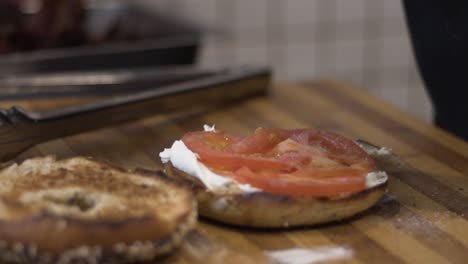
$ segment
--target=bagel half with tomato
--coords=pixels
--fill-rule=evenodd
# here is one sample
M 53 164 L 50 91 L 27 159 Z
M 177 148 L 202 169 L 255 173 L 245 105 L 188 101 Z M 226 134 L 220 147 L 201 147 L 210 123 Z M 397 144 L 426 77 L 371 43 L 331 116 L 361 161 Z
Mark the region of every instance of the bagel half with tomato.
M 199 215 L 221 222 L 235 225 L 264 228 L 274 228 L 315 225 L 345 219 L 364 211 L 377 203 L 386 191 L 388 177 L 386 173 L 377 169 L 372 158 L 359 146 L 353 141 L 335 133 L 313 129 L 297 129 L 291 130 L 264 128 L 258 128 L 250 136 L 242 137 L 222 131 L 217 131 L 213 127 L 205 126 L 205 130 L 186 133 L 180 140 L 175 141 L 173 145 L 160 153 L 160 157 L 169 176 L 189 185 L 194 192 L 198 202 Z

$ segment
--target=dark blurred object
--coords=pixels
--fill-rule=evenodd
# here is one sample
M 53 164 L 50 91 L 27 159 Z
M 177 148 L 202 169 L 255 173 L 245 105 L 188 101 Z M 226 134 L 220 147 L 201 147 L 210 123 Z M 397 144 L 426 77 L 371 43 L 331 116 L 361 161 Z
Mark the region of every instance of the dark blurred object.
M 85 15 L 84 3 L 80 0 L 69 0 L 65 1 L 49 0 L 2 0 L 0 3 L 0 52 L 2 53 L 58 47 L 74 46 L 86 43 L 86 38 L 83 26 Z
M 405 0 L 404 3 L 411 39 L 421 75 L 434 107 L 434 120 L 436 125 L 449 131 L 468 141 L 468 38 L 468 0 L 454 0 L 450 1 L 440 0 Z
M 0 75 L 23 73 L 34 73 L 64 71 L 98 70 L 167 65 L 176 65 L 193 64 L 196 57 L 200 34 L 197 29 L 173 18 L 169 18 L 150 9 L 124 1 L 100 0 L 69 0 L 65 1 L 51 0 L 0 0 L 0 49 L 4 54 L 0 56 Z

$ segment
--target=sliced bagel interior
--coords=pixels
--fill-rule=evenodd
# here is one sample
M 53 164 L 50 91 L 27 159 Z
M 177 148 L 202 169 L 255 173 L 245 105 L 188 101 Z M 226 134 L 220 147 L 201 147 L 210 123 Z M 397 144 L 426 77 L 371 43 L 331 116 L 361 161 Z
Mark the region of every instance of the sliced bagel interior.
M 185 234 L 194 227 L 196 220 L 196 206 L 191 192 L 155 172 L 139 170 L 131 171 L 103 162 L 81 157 L 59 160 L 49 156 L 30 159 L 18 164 L 11 165 L 0 170 L 0 258 L 7 261 L 14 259 L 20 262 L 82 263 L 102 263 L 122 263 L 152 259 L 168 252 L 179 245 Z

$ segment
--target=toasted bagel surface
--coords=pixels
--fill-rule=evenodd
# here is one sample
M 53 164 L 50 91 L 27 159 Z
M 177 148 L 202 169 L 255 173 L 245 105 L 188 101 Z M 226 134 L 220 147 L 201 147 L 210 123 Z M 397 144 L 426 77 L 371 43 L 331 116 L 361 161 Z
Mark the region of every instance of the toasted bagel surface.
M 361 212 L 376 204 L 385 193 L 387 182 L 375 186 L 354 194 L 335 197 L 314 198 L 305 196 L 301 197 L 294 197 L 282 195 L 277 195 L 264 192 L 243 193 L 237 189 L 232 192 L 227 192 L 219 193 L 208 190 L 198 179 L 172 166 L 170 162 L 165 163 L 165 172 L 170 176 L 183 182 L 192 188 L 198 201 L 199 214 L 208 218 L 225 223 L 250 227 L 269 228 L 276 228 L 313 225 L 331 222 L 348 218 Z
M 112 260 L 112 263 L 121 262 L 147 260 L 168 252 L 180 243 L 183 236 L 194 227 L 196 220 L 196 206 L 190 191 L 153 172 L 143 171 L 130 171 L 102 162 L 80 157 L 57 161 L 52 157 L 28 159 L 19 165 L 15 164 L 0 170 L 0 258 L 15 258 L 29 261 L 66 263 L 81 260 L 104 262 Z

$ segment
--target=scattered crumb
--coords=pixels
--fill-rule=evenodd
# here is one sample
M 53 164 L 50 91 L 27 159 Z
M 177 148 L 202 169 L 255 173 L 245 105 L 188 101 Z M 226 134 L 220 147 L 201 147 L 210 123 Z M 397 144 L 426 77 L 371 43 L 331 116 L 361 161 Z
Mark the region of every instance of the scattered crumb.
M 366 150 L 369 155 L 381 156 L 390 155 L 392 153 L 390 148 L 383 147 L 379 149 L 368 149 Z
M 212 126 L 206 124 L 204 125 L 203 126 L 204 131 L 208 132 L 212 132 L 216 131 L 214 123 Z
M 212 205 L 214 210 L 219 211 L 224 211 L 224 209 L 228 206 L 228 202 L 226 197 L 222 197 L 214 201 Z

